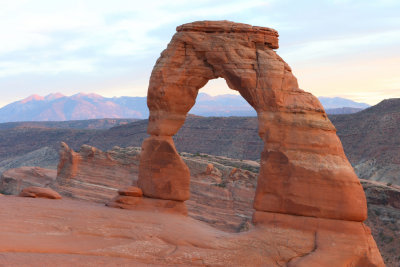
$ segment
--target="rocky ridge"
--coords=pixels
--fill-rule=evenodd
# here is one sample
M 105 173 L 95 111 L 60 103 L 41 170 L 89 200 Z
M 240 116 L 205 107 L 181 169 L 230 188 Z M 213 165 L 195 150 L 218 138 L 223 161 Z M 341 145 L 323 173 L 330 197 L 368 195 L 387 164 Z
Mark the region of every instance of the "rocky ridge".
M 17 128 L 0 130 L 1 147 L 0 152 L 0 173 L 10 168 L 15 168 L 21 166 L 38 166 L 46 168 L 50 165 L 55 166 L 58 161 L 58 152 L 59 142 L 66 141 L 73 149 L 78 150 L 82 144 L 89 144 L 104 150 L 108 150 L 115 146 L 125 147 L 130 146 L 139 146 L 146 137 L 147 120 L 142 120 L 105 130 L 59 129 L 35 128 Z M 353 115 L 328 116 L 337 129 L 346 154 L 359 177 L 388 183 L 399 184 L 398 177 L 400 163 L 396 162 L 398 145 L 396 137 L 400 132 L 396 127 L 398 101 L 394 100 L 377 108 L 372 108 Z M 241 159 L 259 160 L 262 150 L 262 141 L 257 134 L 257 118 L 251 117 L 209 118 L 194 116 L 188 116 L 182 128 L 173 138 L 178 151 L 186 151 L 192 153 L 203 153 Z M 42 158 L 41 153 L 48 154 L 48 161 L 37 162 L 36 158 Z M 54 128 L 61 128 L 56 124 Z
M 366 179 L 373 180 L 400 185 L 400 139 L 398 138 L 400 131 L 400 99 L 389 99 L 383 101 L 376 105 L 354 114 L 331 116 L 330 118 L 336 127 L 346 153 L 359 177 Z

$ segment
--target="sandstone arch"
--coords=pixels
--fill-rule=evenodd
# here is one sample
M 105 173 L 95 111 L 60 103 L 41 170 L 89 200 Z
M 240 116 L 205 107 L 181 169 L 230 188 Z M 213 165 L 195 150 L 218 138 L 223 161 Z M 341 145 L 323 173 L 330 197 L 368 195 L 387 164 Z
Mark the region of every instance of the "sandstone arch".
M 138 184 L 146 197 L 183 201 L 189 199 L 189 170 L 180 157 L 175 148 L 172 137 L 184 123 L 187 113 L 195 103 L 198 92 L 209 80 L 221 77 L 225 79 L 230 88 L 239 92 L 257 112 L 259 124 L 259 135 L 265 143 L 261 158 L 261 166 L 254 203 L 257 212 L 272 212 L 335 219 L 362 221 L 366 220 L 366 203 L 365 196 L 359 181 L 345 155 L 340 141 L 334 128 L 316 97 L 300 89 L 290 67 L 273 50 L 278 48 L 278 33 L 272 29 L 225 21 L 202 21 L 177 26 L 177 32 L 156 63 L 152 72 L 148 92 L 148 106 L 150 110 L 148 132 L 151 136 L 143 142 Z

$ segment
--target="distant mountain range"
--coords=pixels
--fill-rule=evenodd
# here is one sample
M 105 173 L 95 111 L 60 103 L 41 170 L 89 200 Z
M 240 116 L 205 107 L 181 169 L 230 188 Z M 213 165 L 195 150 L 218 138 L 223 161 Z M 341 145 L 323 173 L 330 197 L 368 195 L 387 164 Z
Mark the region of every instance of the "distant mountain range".
M 364 109 L 370 107 L 370 105 L 363 103 L 356 102 L 345 98 L 337 97 L 318 97 L 319 100 L 326 110 L 332 109 L 343 108 L 343 107 L 352 108 Z
M 81 93 L 70 96 L 66 96 L 60 93 L 45 96 L 33 95 L 20 101 L 15 102 L 0 108 L 0 122 L 37 121 L 58 121 L 81 120 L 105 118 L 128 118 L 143 119 L 148 117 L 148 111 L 146 97 L 117 97 L 109 98 L 94 94 L 85 94 Z M 241 96 L 228 94 L 217 96 L 211 96 L 201 92 L 196 99 L 196 104 L 189 113 L 202 116 L 256 116 L 255 112 L 251 107 Z M 341 114 L 354 113 L 370 106 L 369 105 L 338 97 L 333 98 L 321 97 L 320 100 L 328 114 Z
M 0 109 L 0 122 L 33 121 L 57 121 L 80 120 L 104 118 L 143 118 L 147 117 L 147 107 L 145 98 L 141 97 L 130 97 L 106 98 L 96 94 L 78 94 L 70 96 L 65 96 L 59 93 L 55 94 L 51 94 L 45 97 L 37 95 L 33 95 L 25 99 L 10 104 Z
M 48 154 L 48 149 L 44 151 L 39 150 L 47 146 L 56 155 L 62 140 L 76 150 L 83 144 L 92 145 L 106 151 L 116 146 L 124 147 L 131 146 L 139 147 L 147 136 L 147 128 L 148 120 L 108 119 L 95 120 L 59 122 L 21 122 L 0 124 L 0 171 L 13 162 L 19 157 L 38 149 L 38 154 Z M 362 178 L 400 185 L 400 138 L 400 99 L 385 100 L 374 106 L 357 113 L 341 115 L 328 115 L 330 119 L 336 128 L 347 156 L 358 174 Z M 262 140 L 258 137 L 257 126 L 257 117 L 203 117 L 191 115 L 186 120 L 184 125 L 174 137 L 175 143 L 178 151 L 194 153 L 203 153 L 241 159 L 258 160 L 263 147 Z

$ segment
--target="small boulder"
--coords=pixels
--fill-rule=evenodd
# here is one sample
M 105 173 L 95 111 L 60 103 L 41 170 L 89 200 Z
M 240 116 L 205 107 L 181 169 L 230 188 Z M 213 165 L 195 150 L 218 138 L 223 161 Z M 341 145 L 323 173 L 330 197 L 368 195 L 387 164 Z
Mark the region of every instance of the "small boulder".
M 143 195 L 143 193 L 141 189 L 137 187 L 133 186 L 129 186 L 122 189 L 118 190 L 118 194 L 122 196 L 142 197 Z
M 56 199 L 60 199 L 62 198 L 60 194 L 49 188 L 44 188 L 32 186 L 33 187 L 28 187 L 23 189 L 18 196 L 23 197 L 39 198 Z

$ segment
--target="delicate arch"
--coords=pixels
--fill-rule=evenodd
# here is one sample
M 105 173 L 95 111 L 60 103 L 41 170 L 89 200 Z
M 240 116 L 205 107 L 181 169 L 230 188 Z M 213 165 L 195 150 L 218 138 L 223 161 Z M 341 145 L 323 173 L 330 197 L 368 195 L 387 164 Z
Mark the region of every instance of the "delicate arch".
M 327 218 L 362 221 L 366 219 L 366 205 L 365 196 L 359 181 L 345 155 L 335 129 L 327 117 L 321 105 L 316 97 L 300 89 L 290 67 L 273 50 L 278 48 L 278 33 L 272 29 L 224 21 L 202 21 L 187 24 L 177 27 L 177 32 L 156 63 L 152 72 L 148 92 L 148 106 L 150 111 L 148 132 L 151 136 L 143 142 L 138 183 L 147 197 L 184 201 L 189 198 L 189 170 L 176 151 L 172 138 L 184 123 L 187 114 L 194 104 L 198 92 L 209 80 L 220 77 L 224 78 L 230 88 L 239 92 L 257 112 L 259 124 L 259 135 L 265 143 L 261 158 L 261 166 L 254 203 L 254 208 L 259 212 L 273 212 Z

